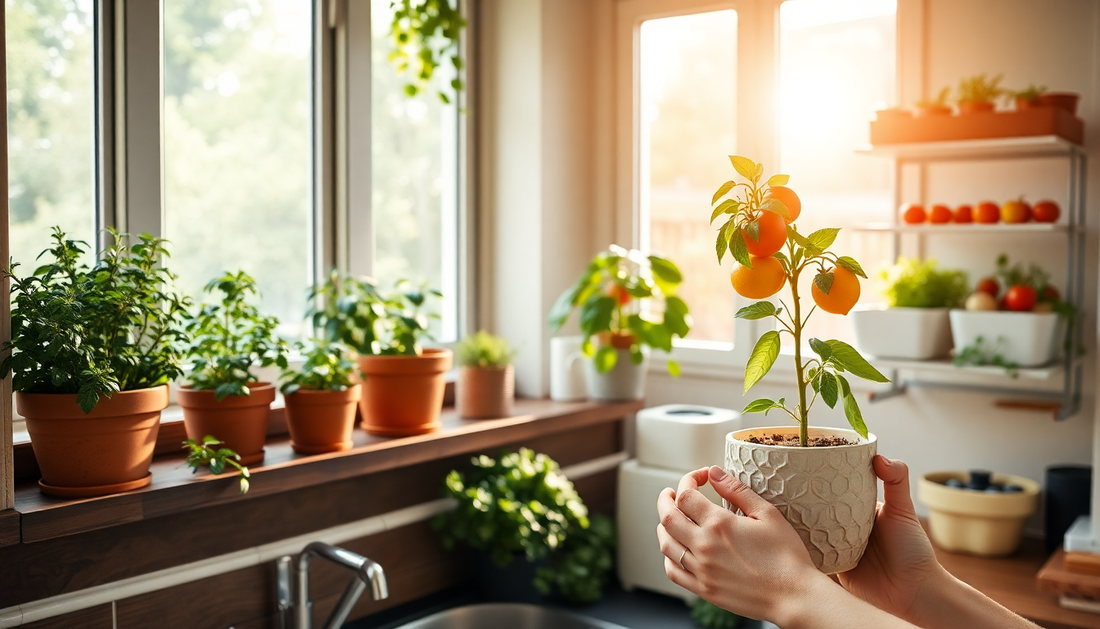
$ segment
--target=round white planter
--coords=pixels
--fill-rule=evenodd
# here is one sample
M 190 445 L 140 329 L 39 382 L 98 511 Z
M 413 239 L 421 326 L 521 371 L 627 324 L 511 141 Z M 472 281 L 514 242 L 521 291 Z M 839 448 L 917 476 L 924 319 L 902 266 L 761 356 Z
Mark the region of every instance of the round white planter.
M 642 345 L 643 360 L 641 364 L 633 364 L 629 349 L 617 349 L 617 360 L 615 366 L 606 373 L 599 373 L 592 359 L 585 359 L 585 375 L 589 398 L 595 401 L 625 401 L 643 399 L 645 380 L 649 362 L 649 348 Z
M 952 348 L 952 334 L 948 308 L 897 308 L 865 307 L 851 310 L 850 317 L 856 336 L 856 345 L 861 352 L 874 357 L 913 360 L 928 360 L 947 356 Z
M 927 473 L 921 478 L 918 491 L 920 500 L 929 507 L 929 524 L 932 538 L 936 545 L 947 551 L 994 557 L 1010 555 L 1016 551 L 1021 540 L 1026 519 L 1037 509 L 1040 484 L 1024 477 L 996 474 L 990 478 L 993 483 L 1001 485 L 1016 485 L 1024 489 L 1016 493 L 992 493 L 944 486 L 943 482 L 953 478 L 965 483 L 969 480 L 969 473 L 961 471 Z
M 809 427 L 809 436 L 839 436 L 858 443 L 848 446 L 802 448 L 754 444 L 746 440 L 754 436 L 798 434 L 798 427 L 765 427 L 730 432 L 726 438 L 726 469 L 770 503 L 775 505 L 797 531 L 816 566 L 826 574 L 845 572 L 857 565 L 865 550 L 874 521 L 877 498 L 877 479 L 871 464 L 877 450 L 877 438 L 871 433 L 866 440 L 848 429 Z

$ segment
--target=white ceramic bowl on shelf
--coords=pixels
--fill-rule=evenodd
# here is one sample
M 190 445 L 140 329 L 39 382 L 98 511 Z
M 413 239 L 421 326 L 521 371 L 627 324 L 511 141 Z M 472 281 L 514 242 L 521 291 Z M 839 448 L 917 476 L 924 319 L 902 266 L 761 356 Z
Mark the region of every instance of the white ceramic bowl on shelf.
M 914 360 L 928 360 L 946 357 L 952 348 L 951 325 L 947 308 L 929 308 L 885 307 L 880 305 L 853 309 L 850 315 L 855 332 L 857 348 L 864 354 L 879 358 Z
M 1014 312 L 1008 311 L 979 311 L 951 310 L 950 315 L 951 332 L 955 343 L 956 353 L 965 348 L 976 345 L 981 337 L 983 350 L 995 352 L 1006 361 L 1021 367 L 1037 367 L 1050 363 L 1058 356 L 1064 329 L 1063 319 L 1055 313 Z

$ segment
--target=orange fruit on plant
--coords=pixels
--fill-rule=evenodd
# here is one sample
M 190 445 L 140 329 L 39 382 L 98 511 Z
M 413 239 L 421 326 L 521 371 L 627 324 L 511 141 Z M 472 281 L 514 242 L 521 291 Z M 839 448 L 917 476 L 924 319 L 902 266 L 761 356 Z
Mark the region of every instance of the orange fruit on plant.
M 773 295 L 781 289 L 786 281 L 786 274 L 781 262 L 770 256 L 764 257 L 750 256 L 751 268 L 735 262 L 730 278 L 733 288 L 739 295 L 751 299 L 764 299 Z
M 633 299 L 626 287 L 618 284 L 613 284 L 608 291 L 608 295 L 616 299 L 619 305 L 626 305 Z
M 768 257 L 781 250 L 787 240 L 787 221 L 780 215 L 767 211 L 761 212 L 758 218 L 759 230 L 759 240 L 755 240 L 751 237 L 746 229 L 741 229 L 748 251 L 752 256 L 763 257 Z
M 968 224 L 973 222 L 973 208 L 969 205 L 959 205 L 954 211 L 953 216 L 953 222 L 960 224 Z
M 801 200 L 793 190 L 785 186 L 772 186 L 766 196 L 777 199 L 786 206 L 790 214 L 790 218 L 788 222 L 794 222 L 799 217 L 801 208 Z
M 902 214 L 902 220 L 907 224 L 922 224 L 927 220 L 927 216 L 923 206 L 916 204 L 912 204 L 905 208 Z
M 828 294 L 821 290 L 815 282 L 811 290 L 813 298 L 818 307 L 825 311 L 833 314 L 846 315 L 857 302 L 860 295 L 860 286 L 858 278 L 854 273 L 842 267 L 838 266 L 832 269 L 833 281 Z
M 1001 215 L 1000 209 L 994 202 L 986 201 L 979 204 L 976 209 L 975 219 L 978 223 L 987 224 L 999 223 Z
M 937 204 L 932 207 L 929 218 L 930 222 L 934 224 L 943 224 L 950 223 L 952 219 L 952 211 L 945 205 Z
M 1031 207 L 1025 202 L 1021 199 L 1013 200 L 1006 202 L 1001 209 L 1001 220 L 1005 223 L 1012 224 L 1029 222 L 1031 215 Z
M 1032 209 L 1033 219 L 1038 222 L 1053 223 L 1057 221 L 1060 215 L 1060 208 L 1055 202 L 1048 200 L 1038 202 Z

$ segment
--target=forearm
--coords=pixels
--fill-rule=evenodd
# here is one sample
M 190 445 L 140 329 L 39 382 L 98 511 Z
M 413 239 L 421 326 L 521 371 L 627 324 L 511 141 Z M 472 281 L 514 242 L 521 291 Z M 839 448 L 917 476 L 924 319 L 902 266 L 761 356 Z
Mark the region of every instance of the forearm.
M 1019 616 L 941 568 L 937 577 L 929 581 L 919 594 L 907 617 L 909 621 L 918 626 L 927 629 L 1038 629 L 1037 625 Z
M 827 577 L 822 575 L 809 581 L 802 595 L 786 601 L 777 612 L 774 622 L 784 629 L 915 629 L 914 625 L 877 608 L 853 595 Z

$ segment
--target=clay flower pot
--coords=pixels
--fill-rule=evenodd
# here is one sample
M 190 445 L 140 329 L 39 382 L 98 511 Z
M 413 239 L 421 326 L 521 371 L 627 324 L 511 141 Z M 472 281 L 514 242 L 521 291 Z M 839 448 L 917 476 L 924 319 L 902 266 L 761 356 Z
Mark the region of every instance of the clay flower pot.
M 91 413 L 85 414 L 76 403 L 77 394 L 55 394 L 15 393 L 17 411 L 25 418 L 32 445 L 42 476 L 39 484 L 44 493 L 65 497 L 86 497 L 110 494 L 146 486 L 151 480 L 149 469 L 159 429 L 161 412 L 168 404 L 168 387 L 164 386 L 115 393 L 111 398 L 102 397 Z
M 200 442 L 206 435 L 212 435 L 224 443 L 224 447 L 234 450 L 241 458 L 239 462 L 243 465 L 252 465 L 263 461 L 270 405 L 275 400 L 275 387 L 272 383 L 261 382 L 249 384 L 250 396 L 228 396 L 217 402 L 214 390 L 196 390 L 189 387 L 181 387 L 178 392 L 178 402 L 184 413 L 185 429 L 188 437 Z
M 1021 477 L 996 474 L 990 478 L 994 484 L 1019 486 L 1023 490 L 1015 493 L 990 493 L 970 489 L 949 487 L 942 484 L 950 478 L 965 483 L 969 476 L 968 472 L 937 472 L 926 474 L 921 478 L 918 490 L 919 497 L 929 508 L 929 524 L 932 540 L 943 550 L 992 557 L 1008 556 L 1014 553 L 1020 544 L 1026 519 L 1037 510 L 1040 485 L 1033 480 Z
M 1063 109 L 1073 114 L 1076 114 L 1080 96 L 1074 93 L 1058 92 L 1047 92 L 1039 96 L 1039 104 L 1045 106 L 1051 106 Z
M 960 102 L 958 105 L 960 114 L 963 115 L 979 113 L 991 113 L 995 111 L 995 105 L 991 102 Z
M 951 108 L 947 106 L 935 105 L 929 105 L 927 106 L 919 106 L 915 109 L 914 114 L 915 117 L 948 116 L 949 116 L 953 113 Z
M 363 393 L 359 402 L 364 430 L 368 433 L 385 436 L 408 436 L 432 432 L 441 426 L 440 417 L 446 385 L 444 375 L 452 366 L 453 354 L 450 350 L 429 348 L 424 350 L 420 356 L 400 355 L 360 355 L 357 359 L 363 378 Z
M 1023 111 L 1033 109 L 1037 107 L 1042 106 L 1038 98 L 1032 99 L 1017 97 L 1015 100 L 1015 109 L 1018 111 Z
M 510 364 L 502 368 L 461 367 L 456 388 L 456 407 L 461 417 L 472 419 L 490 419 L 511 417 L 514 395 L 514 369 Z
M 290 435 L 292 448 L 298 453 L 315 454 L 345 450 L 353 446 L 352 433 L 354 428 L 356 407 L 361 397 L 362 385 L 355 384 L 342 391 L 326 390 L 319 391 L 300 389 L 284 397 L 286 418 Z
M 846 572 L 857 565 L 865 550 L 874 521 L 877 499 L 877 478 L 871 465 L 877 449 L 877 438 L 871 433 L 866 440 L 849 429 L 809 427 L 809 436 L 841 436 L 857 444 L 846 446 L 824 447 L 795 447 L 754 444 L 747 440 L 754 436 L 798 434 L 798 427 L 769 427 L 735 431 L 727 435 L 725 468 L 767 501 L 776 506 L 797 531 L 818 569 L 827 574 Z

